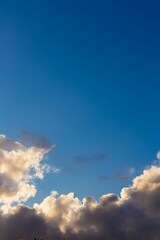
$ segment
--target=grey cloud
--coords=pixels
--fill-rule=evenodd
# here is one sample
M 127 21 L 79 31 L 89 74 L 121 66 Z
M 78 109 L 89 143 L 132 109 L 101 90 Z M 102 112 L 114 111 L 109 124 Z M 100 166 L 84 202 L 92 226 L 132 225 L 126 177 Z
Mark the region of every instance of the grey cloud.
M 8 151 L 13 150 L 22 149 L 24 148 L 22 144 L 18 142 L 16 142 L 8 138 L 4 135 L 0 134 L 0 149 L 3 149 Z
M 120 181 L 126 181 L 130 179 L 131 175 L 133 175 L 135 172 L 135 168 L 133 167 L 128 167 L 130 168 L 120 169 L 122 170 L 117 170 L 114 175 L 115 179 L 116 179 Z
M 32 145 L 37 147 L 42 148 L 48 149 L 52 147 L 52 145 L 53 147 L 52 142 L 42 135 L 28 132 L 26 131 L 22 131 L 20 135 L 21 137 L 21 141 L 25 143 L 26 144 Z
M 130 176 L 128 174 L 121 170 L 119 170 L 115 173 L 115 177 L 117 180 L 124 181 L 131 179 L 130 178 Z
M 15 194 L 18 190 L 18 188 L 16 182 L 11 179 L 5 174 L 0 173 L 0 197 L 1 199 L 2 195 L 11 196 Z
M 46 232 L 46 225 L 45 221 L 42 217 L 37 215 L 34 209 L 31 209 L 27 207 L 21 206 L 19 206 L 15 214 L 1 217 L 0 222 L 0 231 L 1 239 L 7 240 L 12 239 L 23 239 L 28 240 L 32 239 L 36 236 L 39 236 L 46 237 L 47 233 Z

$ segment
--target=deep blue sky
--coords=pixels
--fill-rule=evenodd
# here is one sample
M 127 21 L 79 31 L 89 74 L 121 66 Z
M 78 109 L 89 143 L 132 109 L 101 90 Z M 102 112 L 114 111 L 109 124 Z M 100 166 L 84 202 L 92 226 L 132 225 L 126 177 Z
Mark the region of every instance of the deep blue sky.
M 134 167 L 137 175 L 146 165 L 151 163 L 160 147 L 160 133 L 159 129 L 160 119 L 159 97 L 160 85 L 160 3 L 156 1 L 110 1 L 99 1 L 51 0 L 43 1 L 32 0 L 22 1 L 0 0 L 0 121 L 1 133 L 17 140 L 20 132 L 24 130 L 44 135 L 58 146 L 47 161 L 63 170 L 58 175 L 49 174 L 43 182 L 38 182 L 40 190 L 37 196 L 41 198 L 53 189 L 63 193 L 74 191 L 79 198 L 88 195 L 93 195 L 97 197 L 110 191 L 118 193 L 122 186 L 130 184 L 132 177 L 126 181 L 118 179 L 119 172 L 128 176 L 128 168 Z M 79 163 L 74 159 L 79 155 L 81 159 L 94 158 L 87 163 Z M 95 156 L 109 154 L 103 161 L 94 160 Z M 101 176 L 109 176 L 108 180 L 97 180 Z

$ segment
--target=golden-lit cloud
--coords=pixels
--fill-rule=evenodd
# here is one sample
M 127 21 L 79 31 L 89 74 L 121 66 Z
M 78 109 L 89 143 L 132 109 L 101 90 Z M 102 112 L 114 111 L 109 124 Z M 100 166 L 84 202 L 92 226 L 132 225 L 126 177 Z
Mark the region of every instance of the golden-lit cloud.
M 41 163 L 45 155 L 51 150 L 51 145 L 49 148 L 35 147 L 37 146 L 26 147 L 22 144 L 18 142 L 15 142 L 3 135 L 0 135 L 0 203 L 9 205 L 14 202 L 18 202 L 18 203 L 27 201 L 30 197 L 34 197 L 36 193 L 36 187 L 33 183 L 33 179 L 38 178 L 43 179 L 44 173 L 51 170 L 58 172 L 58 169 L 52 168 L 49 166 Z
M 139 176 L 134 179 L 133 183 L 130 187 L 122 189 L 120 197 L 112 193 L 101 196 L 98 201 L 91 197 L 85 197 L 82 201 L 74 196 L 74 193 L 70 193 L 66 195 L 58 195 L 58 193 L 53 191 L 50 196 L 46 197 L 40 204 L 37 203 L 31 208 L 21 205 L 11 208 L 8 215 L 1 214 L 1 223 L 0 228 L 4 240 L 9 240 L 11 237 L 15 239 L 23 238 L 27 240 L 31 239 L 35 236 L 49 240 L 65 240 L 69 239 L 78 240 L 85 240 L 89 239 L 100 240 L 98 239 L 104 240 L 108 239 L 113 240 L 134 240 L 135 238 L 138 240 L 158 240 L 160 237 L 160 172 L 160 166 L 152 166 L 147 169 Z

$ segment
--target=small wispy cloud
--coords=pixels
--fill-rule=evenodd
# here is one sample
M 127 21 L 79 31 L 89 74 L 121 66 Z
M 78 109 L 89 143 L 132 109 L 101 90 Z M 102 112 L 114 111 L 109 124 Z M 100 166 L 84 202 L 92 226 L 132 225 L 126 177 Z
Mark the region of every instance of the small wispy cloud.
M 42 169 L 45 173 L 49 173 L 50 172 L 55 173 L 59 173 L 61 170 L 60 169 L 55 167 L 48 164 L 43 164 Z
M 126 181 L 130 179 L 131 178 L 131 174 L 132 176 L 135 172 L 135 168 L 133 167 L 129 167 L 129 168 L 118 170 L 114 173 L 116 174 L 114 175 L 117 180 L 122 181 Z
M 55 148 L 55 144 L 54 146 L 51 141 L 44 136 L 40 134 L 32 133 L 31 133 L 27 131 L 23 131 L 20 133 L 20 137 L 21 141 L 22 142 L 27 145 L 27 144 L 30 145 L 35 146 L 41 148 L 49 149 L 52 148 L 52 149 Z

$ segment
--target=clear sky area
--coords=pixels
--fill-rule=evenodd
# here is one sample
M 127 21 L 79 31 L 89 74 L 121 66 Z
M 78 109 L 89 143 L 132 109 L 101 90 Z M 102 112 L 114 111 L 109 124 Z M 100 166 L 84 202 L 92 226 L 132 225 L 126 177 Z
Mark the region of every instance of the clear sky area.
M 160 71 L 160 31 L 159 27 L 160 21 L 159 9 L 160 4 L 156 1 L 109 1 L 37 1 L 10 1 L 6 0 L 0 2 L 0 27 L 1 31 L 0 44 L 0 106 L 1 112 L 0 121 L 1 133 L 15 140 L 19 140 L 22 131 L 46 136 L 57 146 L 46 160 L 62 170 L 59 174 L 49 174 L 43 182 L 47 187 L 43 190 L 44 194 L 54 189 L 61 193 L 73 191 L 80 197 L 91 195 L 98 197 L 104 193 L 113 192 L 118 193 L 123 185 L 128 185 L 134 176 L 129 176 L 130 169 L 136 169 L 132 173 L 140 171 L 154 160 L 159 149 L 159 139 L 160 135 L 159 126 L 160 121 L 159 106 Z
M 33 185 L 30 194 L 22 200 L 31 207 L 35 202 L 39 203 L 52 192 L 52 195 L 56 196 L 55 190 L 61 195 L 73 192 L 77 198 L 94 197 L 97 201 L 102 195 L 113 193 L 119 196 L 122 189 L 132 185 L 132 180 L 156 161 L 160 147 L 160 40 L 160 1 L 103 0 L 26 0 L 0 0 L 0 135 L 0 146 L 5 163 L 0 170 L 0 178 L 3 188 L 16 189 L 16 180 L 22 184 L 21 189 L 32 186 L 24 185 L 31 181 L 37 190 L 36 195 Z M 43 166 L 36 161 L 27 165 L 26 161 L 31 157 L 43 162 Z M 13 205 L 17 202 L 21 203 L 21 197 L 16 195 Z M 24 169 L 19 170 L 23 164 L 19 163 L 19 159 L 24 159 Z M 13 157 L 16 158 L 13 172 L 11 172 Z M 5 197 L 1 204 L 8 204 Z M 6 159 L 12 159 L 6 166 Z M 132 238 L 121 238 L 125 240 L 132 240 Z M 6 179 L 3 174 L 9 174 Z M 107 239 L 119 239 L 115 237 Z

